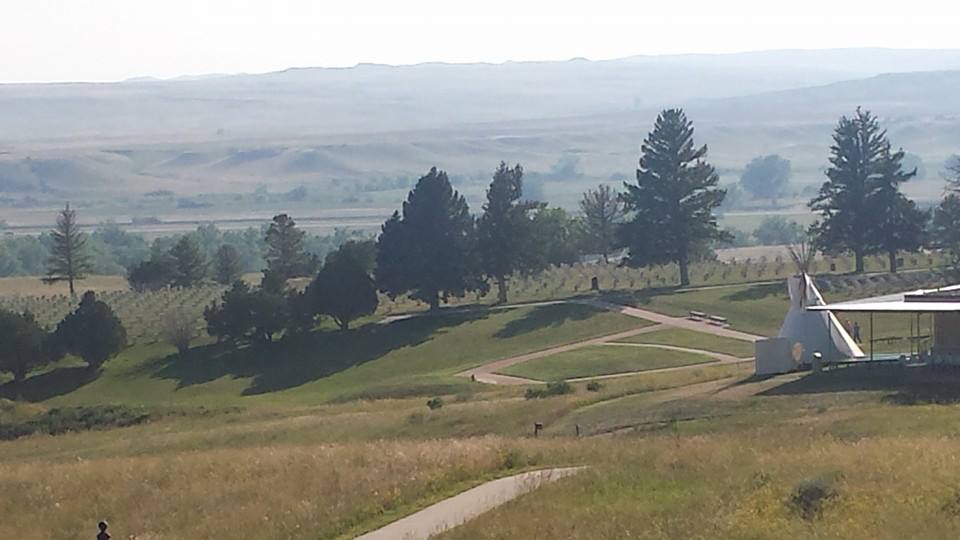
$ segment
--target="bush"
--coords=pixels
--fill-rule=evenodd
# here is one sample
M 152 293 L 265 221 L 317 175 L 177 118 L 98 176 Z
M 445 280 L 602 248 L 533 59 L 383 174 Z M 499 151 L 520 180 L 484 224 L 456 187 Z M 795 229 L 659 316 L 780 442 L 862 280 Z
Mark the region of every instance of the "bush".
M 569 383 L 565 381 L 553 381 L 546 384 L 545 388 L 528 388 L 525 393 L 525 399 L 539 399 L 554 396 L 568 394 L 573 392 L 573 389 Z
M 426 404 L 430 410 L 434 410 L 442 408 L 444 404 L 443 400 L 439 397 L 435 397 L 428 400 Z
M 827 502 L 837 497 L 838 493 L 829 482 L 823 479 L 817 479 L 802 482 L 795 487 L 788 502 L 789 507 L 799 516 L 803 519 L 810 521 L 820 517 L 824 507 Z
M 52 409 L 42 415 L 23 422 L 13 423 L 0 423 L 0 440 L 10 440 L 38 433 L 57 435 L 69 432 L 132 426 L 149 420 L 150 415 L 144 410 L 112 405 L 63 408 Z
M 598 392 L 602 389 L 603 385 L 600 383 L 596 381 L 590 381 L 586 386 L 587 391 L 594 392 Z

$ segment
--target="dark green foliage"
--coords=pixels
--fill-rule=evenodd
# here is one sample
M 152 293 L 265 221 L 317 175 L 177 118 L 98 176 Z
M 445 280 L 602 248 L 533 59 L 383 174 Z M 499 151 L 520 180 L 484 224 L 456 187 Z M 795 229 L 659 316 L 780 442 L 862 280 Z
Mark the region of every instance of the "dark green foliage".
M 304 248 L 304 241 L 305 233 L 296 227 L 295 221 L 286 214 L 280 214 L 274 217 L 265 234 L 265 241 L 267 249 L 266 258 L 267 267 L 264 273 L 263 288 L 274 293 L 282 293 L 288 279 L 307 276 L 314 273 L 319 265 L 319 261 L 317 257 L 306 252 Z
M 823 479 L 816 479 L 802 482 L 796 486 L 791 494 L 788 505 L 791 510 L 804 520 L 811 521 L 820 517 L 824 508 L 828 502 L 837 498 L 839 494 L 828 481 Z
M 834 143 L 831 147 L 830 167 L 827 171 L 828 181 L 821 186 L 819 193 L 810 203 L 810 209 L 821 213 L 821 219 L 811 227 L 816 246 L 829 253 L 854 252 L 856 272 L 862 273 L 864 269 L 864 257 L 869 254 L 885 250 L 883 237 L 899 226 L 912 226 L 916 217 L 901 201 L 898 185 L 914 176 L 914 171 L 904 172 L 901 164 L 904 154 L 902 150 L 893 153 L 885 131 L 880 128 L 878 120 L 867 111 L 858 109 L 853 118 L 841 117 L 833 137 Z M 896 217 L 898 210 L 903 212 L 902 219 Z M 912 235 L 904 233 L 905 238 Z
M 512 168 L 501 162 L 494 174 L 486 194 L 486 202 L 483 207 L 484 213 L 478 220 L 477 229 L 482 268 L 484 274 L 494 280 L 498 287 L 498 303 L 507 303 L 507 280 L 509 276 L 522 268 L 526 251 L 529 247 L 532 232 L 531 211 L 542 206 L 539 202 L 521 201 L 523 190 L 523 168 L 518 164 Z
M 545 387 L 535 388 L 528 388 L 525 393 L 525 399 L 540 399 L 555 396 L 569 394 L 573 392 L 573 388 L 567 381 L 554 381 L 552 382 L 548 382 Z
M 51 242 L 45 282 L 50 283 L 67 280 L 71 296 L 75 294 L 75 281 L 83 279 L 92 267 L 89 255 L 86 250 L 87 236 L 81 232 L 75 213 L 67 203 L 64 209 L 58 214 L 56 227 L 51 231 Z
M 592 392 L 598 392 L 602 389 L 603 385 L 599 382 L 595 381 L 590 381 L 586 386 L 586 390 Z
M 948 250 L 952 253 L 955 263 L 960 261 L 960 196 L 952 193 L 943 199 L 933 213 L 932 228 L 932 240 L 935 247 Z
M 145 291 L 162 289 L 173 282 L 176 272 L 176 263 L 170 256 L 165 256 L 158 260 L 145 260 L 134 266 L 130 271 L 127 277 L 128 282 L 133 289 L 141 292 Z
M 243 273 L 243 268 L 239 250 L 234 246 L 230 244 L 222 244 L 217 251 L 214 258 L 213 275 L 214 279 L 219 283 L 223 285 L 229 285 L 240 279 Z
M 333 251 L 329 252 L 326 257 L 326 263 L 329 264 L 333 259 L 340 258 L 348 258 L 360 267 L 365 272 L 372 275 L 376 269 L 377 246 L 375 241 L 371 239 L 365 240 L 350 240 L 346 241 Z
M 624 216 L 623 205 L 618 193 L 605 184 L 601 184 L 594 190 L 589 190 L 584 193 L 579 205 L 583 218 L 584 239 L 586 243 L 585 249 L 592 253 L 599 253 L 602 257 L 604 262 L 608 262 L 609 253 L 617 247 L 617 230 Z
M 532 229 L 526 249 L 523 264 L 523 270 L 528 273 L 538 272 L 550 266 L 574 264 L 579 261 L 582 253 L 581 248 L 584 243 L 584 236 L 582 222 L 572 216 L 565 210 L 561 208 L 542 208 L 536 212 L 532 221 Z
M 897 254 L 902 251 L 919 252 L 927 242 L 927 228 L 931 215 L 929 211 L 920 210 L 916 203 L 897 191 L 891 194 L 893 200 L 891 207 L 883 217 L 878 229 L 876 245 L 876 249 L 887 254 L 890 272 L 897 272 Z
M 56 338 L 66 351 L 83 359 L 91 370 L 97 370 L 108 360 L 120 352 L 126 345 L 126 330 L 111 308 L 105 303 L 97 299 L 93 291 L 87 291 L 82 297 L 78 308 L 63 319 L 56 328 Z
M 265 343 L 271 342 L 275 334 L 285 329 L 289 323 L 288 302 L 284 296 L 262 289 L 252 290 L 245 282 L 238 281 L 225 293 L 221 300 L 204 309 L 204 317 L 207 323 L 207 330 L 210 335 L 222 340 L 241 341 L 248 340 Z
M 206 258 L 191 235 L 183 235 L 170 250 L 170 256 L 174 262 L 174 276 L 172 284 L 181 287 L 191 287 L 200 284 L 206 276 L 207 270 L 207 262 Z
M 436 410 L 442 408 L 444 404 L 442 398 L 438 397 L 433 397 L 426 402 L 427 407 L 431 410 Z
M 335 320 L 341 330 L 348 330 L 350 322 L 360 317 L 374 313 L 379 301 L 374 280 L 364 267 L 365 261 L 357 259 L 363 256 L 362 250 L 347 248 L 346 250 L 332 253 L 328 256 L 326 263 L 307 289 L 305 294 L 315 313 L 329 315 Z
M 408 293 L 412 298 L 427 302 L 434 311 L 439 307 L 440 301 L 452 296 L 462 297 L 467 291 L 485 288 L 479 276 L 473 217 L 464 198 L 453 189 L 445 172 L 432 168 L 428 174 L 421 177 L 403 205 L 402 213 L 395 213 L 383 226 L 377 245 L 377 260 L 376 281 L 381 290 L 392 297 Z
M 740 180 L 740 186 L 754 197 L 761 199 L 768 199 L 775 203 L 777 199 L 787 194 L 791 175 L 791 162 L 775 154 L 755 158 L 746 166 Z
M 10 440 L 38 433 L 56 435 L 73 432 L 124 427 L 141 424 L 149 420 L 151 416 L 146 411 L 117 405 L 97 405 L 66 408 L 55 408 L 38 417 L 22 422 L 5 424 L 0 422 L 0 440 Z
M 29 371 L 54 359 L 52 343 L 47 332 L 39 326 L 32 314 L 28 312 L 22 314 L 0 309 L 0 372 L 8 372 L 14 376 L 14 380 L 19 381 L 23 380 Z
M 760 245 L 787 245 L 798 244 L 805 240 L 806 232 L 802 226 L 794 221 L 785 219 L 781 216 L 773 216 L 764 219 L 758 226 L 752 234 Z
M 631 219 L 621 230 L 623 241 L 630 249 L 628 263 L 635 266 L 675 262 L 679 265 L 681 286 L 689 285 L 689 266 L 694 248 L 697 244 L 704 246 L 712 241 L 728 239 L 718 226 L 713 211 L 722 204 L 726 191 L 717 188 L 718 178 L 713 166 L 704 161 L 707 153 L 707 146 L 696 147 L 693 140 L 694 132 L 692 124 L 681 109 L 668 109 L 659 115 L 652 131 L 643 142 L 636 184 L 625 183 L 623 198 L 626 210 L 632 213 Z

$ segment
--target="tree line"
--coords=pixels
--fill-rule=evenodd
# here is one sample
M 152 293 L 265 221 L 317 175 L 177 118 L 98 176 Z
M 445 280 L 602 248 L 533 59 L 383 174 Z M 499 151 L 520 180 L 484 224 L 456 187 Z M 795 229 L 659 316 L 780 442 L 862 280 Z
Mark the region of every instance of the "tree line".
M 690 284 L 689 264 L 711 255 L 716 244 L 731 241 L 731 234 L 719 227 L 716 214 L 726 195 L 715 169 L 707 160 L 708 146 L 696 144 L 693 124 L 681 109 L 662 110 L 642 144 L 635 181 L 624 182 L 622 193 L 602 185 L 582 195 L 579 217 L 524 196 L 524 167 L 501 162 L 493 173 L 479 217 L 472 214 L 465 197 L 453 187 L 446 172 L 435 167 L 419 178 L 401 205 L 382 226 L 376 239 L 346 241 L 322 260 L 305 247 L 306 235 L 286 213 L 275 216 L 263 233 L 265 271 L 256 287 L 240 279 L 242 266 L 239 255 L 227 245 L 220 246 L 210 262 L 193 236 L 180 237 L 131 269 L 129 278 L 133 287 L 192 286 L 211 276 L 230 288 L 204 312 L 209 335 L 224 341 L 270 342 L 277 334 L 313 330 L 320 317 L 328 316 L 345 332 L 354 321 L 375 312 L 380 292 L 391 298 L 405 296 L 424 302 L 432 311 L 451 298 L 469 294 L 486 295 L 494 285 L 499 303 L 509 301 L 509 282 L 514 276 L 536 273 L 552 265 L 574 263 L 587 251 L 606 259 L 622 249 L 622 264 L 637 266 L 676 263 L 681 287 Z M 860 109 L 851 117 L 842 117 L 834 132 L 825 182 L 808 206 L 820 216 L 808 231 L 815 247 L 828 253 L 852 253 L 859 273 L 866 255 L 885 252 L 895 272 L 897 252 L 918 250 L 929 244 L 960 252 L 960 164 L 950 170 L 954 189 L 933 212 L 920 209 L 901 192 L 901 186 L 917 174 L 904 168 L 904 150 L 894 150 L 875 115 Z M 61 214 L 52 238 L 47 281 L 69 281 L 71 289 L 89 268 L 84 252 L 86 239 L 77 226 L 74 212 L 68 206 Z M 17 328 L 22 342 L 45 343 L 46 338 L 37 338 L 30 314 L 6 314 L 8 328 Z M 106 320 L 108 313 L 92 295 L 85 295 L 79 307 Z M 291 287 L 290 279 L 309 279 L 307 287 Z M 70 350 L 67 339 L 59 339 L 60 346 L 41 350 Z M 53 335 L 69 335 L 58 327 Z M 96 354 L 87 362 L 98 365 Z

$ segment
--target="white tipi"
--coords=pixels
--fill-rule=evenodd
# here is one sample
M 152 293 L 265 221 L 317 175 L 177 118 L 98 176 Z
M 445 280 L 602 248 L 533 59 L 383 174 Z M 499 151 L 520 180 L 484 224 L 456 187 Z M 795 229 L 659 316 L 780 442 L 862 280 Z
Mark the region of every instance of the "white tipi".
M 809 311 L 806 307 L 825 305 L 825 301 L 807 271 L 813 255 L 807 253 L 805 247 L 801 246 L 799 250 L 789 249 L 800 274 L 788 279 L 787 283 L 790 299 L 790 306 L 778 336 L 789 341 L 794 362 L 800 365 L 811 365 L 813 352 L 820 352 L 825 362 L 851 358 L 861 358 L 865 356 L 861 349 L 841 324 L 833 313 L 824 311 Z

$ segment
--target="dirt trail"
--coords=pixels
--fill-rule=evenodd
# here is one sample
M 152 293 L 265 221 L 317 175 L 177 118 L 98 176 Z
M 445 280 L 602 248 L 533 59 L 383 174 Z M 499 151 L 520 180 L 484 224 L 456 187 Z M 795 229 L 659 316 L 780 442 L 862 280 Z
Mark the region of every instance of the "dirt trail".
M 524 473 L 488 482 L 435 504 L 375 531 L 359 536 L 355 540 L 425 540 L 433 535 L 450 529 L 477 517 L 481 514 L 506 503 L 543 485 L 580 472 L 584 467 L 571 467 L 549 469 Z

